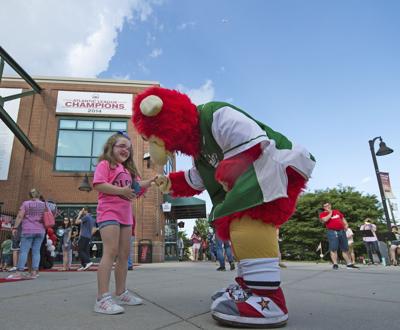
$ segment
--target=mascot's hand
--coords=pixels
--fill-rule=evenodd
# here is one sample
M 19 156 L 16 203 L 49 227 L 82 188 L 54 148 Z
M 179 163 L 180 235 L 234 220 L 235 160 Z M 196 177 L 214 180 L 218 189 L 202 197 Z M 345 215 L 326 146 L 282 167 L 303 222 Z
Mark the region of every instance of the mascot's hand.
M 156 185 L 157 185 L 161 192 L 166 193 L 167 193 L 170 191 L 171 187 L 171 183 L 170 179 L 166 176 L 162 175 L 158 175 L 155 179 L 154 181 Z

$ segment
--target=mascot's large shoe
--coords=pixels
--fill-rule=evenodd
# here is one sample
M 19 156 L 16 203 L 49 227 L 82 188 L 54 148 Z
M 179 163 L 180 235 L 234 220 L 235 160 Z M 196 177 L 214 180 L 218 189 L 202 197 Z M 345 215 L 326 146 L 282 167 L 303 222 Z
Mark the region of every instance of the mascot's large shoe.
M 214 301 L 211 307 L 211 312 L 214 319 L 223 324 L 227 325 L 256 328 L 273 328 L 285 325 L 288 319 L 288 314 L 284 297 L 281 289 L 279 288 L 276 290 L 265 291 L 262 295 L 253 294 L 244 290 L 235 290 L 221 296 Z
M 170 155 L 177 151 L 193 157 L 193 167 L 186 171 L 170 173 L 166 176 L 158 176 L 156 183 L 162 192 L 169 193 L 175 197 L 193 196 L 207 189 L 213 204 L 210 219 L 218 237 L 223 240 L 230 240 L 238 263 L 238 285 L 233 285 L 213 295 L 212 316 L 220 322 L 227 325 L 265 328 L 283 326 L 288 319 L 288 315 L 283 294 L 280 288 L 280 274 L 276 228 L 288 220 L 295 210 L 296 202 L 314 168 L 315 160 L 307 150 L 294 144 L 283 135 L 258 121 L 242 110 L 226 102 L 210 102 L 196 107 L 187 96 L 177 91 L 156 87 L 152 87 L 137 95 L 133 107 L 133 124 L 144 140 L 148 141 L 150 156 L 155 164 L 165 165 Z

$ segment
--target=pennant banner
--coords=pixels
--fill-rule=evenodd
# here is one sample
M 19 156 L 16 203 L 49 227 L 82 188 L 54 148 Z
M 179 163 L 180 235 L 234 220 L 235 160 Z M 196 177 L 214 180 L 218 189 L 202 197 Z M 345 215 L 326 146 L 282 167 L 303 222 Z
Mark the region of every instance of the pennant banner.
M 390 199 L 395 199 L 395 197 L 392 191 L 391 185 L 390 182 L 389 173 L 385 172 L 381 172 L 379 173 L 382 184 L 382 185 L 384 192 L 385 198 Z

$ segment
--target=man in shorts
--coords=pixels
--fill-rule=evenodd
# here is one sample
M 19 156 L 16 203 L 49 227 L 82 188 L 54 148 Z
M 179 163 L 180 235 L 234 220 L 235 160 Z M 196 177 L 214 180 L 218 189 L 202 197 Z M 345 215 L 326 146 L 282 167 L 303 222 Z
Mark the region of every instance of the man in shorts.
M 359 268 L 353 264 L 349 252 L 348 242 L 345 229 L 348 225 L 346 220 L 341 212 L 337 210 L 332 210 L 331 203 L 324 203 L 323 206 L 324 211 L 320 213 L 319 217 L 320 221 L 324 224 L 327 230 L 327 239 L 328 237 L 330 255 L 333 263 L 333 269 L 336 270 L 338 269 L 338 250 L 339 248 L 342 252 L 343 257 L 347 264 L 347 269 L 354 269 Z

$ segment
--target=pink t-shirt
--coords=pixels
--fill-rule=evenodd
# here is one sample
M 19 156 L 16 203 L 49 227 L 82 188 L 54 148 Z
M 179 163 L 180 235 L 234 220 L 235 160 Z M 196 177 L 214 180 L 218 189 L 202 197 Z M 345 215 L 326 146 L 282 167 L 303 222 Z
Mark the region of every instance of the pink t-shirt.
M 24 211 L 24 217 L 22 221 L 22 234 L 45 234 L 45 229 L 43 221 L 43 216 L 45 209 L 45 203 L 39 200 L 29 200 L 23 202 L 20 209 Z
M 110 220 L 115 220 L 122 224 L 128 225 L 132 225 L 133 221 L 132 206 L 130 201 L 121 196 L 107 194 L 100 192 L 98 194 L 97 219 L 98 223 Z M 126 170 L 122 164 L 118 164 L 115 168 L 111 168 L 110 163 L 106 159 L 97 164 L 96 169 L 94 174 L 93 185 L 104 183 L 109 183 L 119 187 L 123 187 L 132 184 L 132 178 L 130 173 Z

